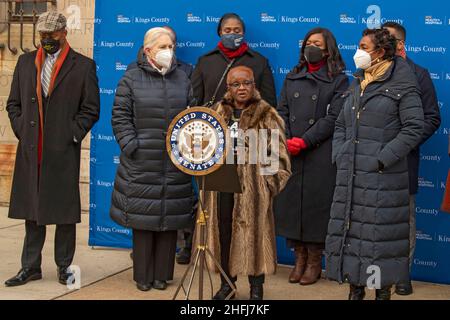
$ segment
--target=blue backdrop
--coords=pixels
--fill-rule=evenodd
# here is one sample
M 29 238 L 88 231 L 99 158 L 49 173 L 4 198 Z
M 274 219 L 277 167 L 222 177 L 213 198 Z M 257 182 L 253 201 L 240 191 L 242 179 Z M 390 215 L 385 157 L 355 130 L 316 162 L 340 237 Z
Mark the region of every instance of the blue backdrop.
M 96 5 L 94 48 L 94 57 L 98 65 L 98 73 L 101 90 L 101 118 L 92 131 L 91 145 L 90 232 L 89 244 L 93 246 L 131 247 L 131 231 L 117 225 L 108 217 L 114 178 L 118 162 L 119 149 L 113 135 L 110 122 L 112 105 L 116 86 L 130 62 L 134 61 L 144 35 L 149 28 L 168 24 L 176 30 L 178 35 L 177 56 L 187 62 L 195 64 L 199 56 L 214 48 L 219 40 L 216 31 L 217 23 L 222 13 L 235 12 L 242 16 L 247 26 L 246 38 L 250 46 L 269 58 L 275 78 L 278 93 L 285 76 L 298 60 L 299 49 L 303 37 L 309 29 L 318 26 L 327 27 L 334 32 L 347 65 L 347 72 L 349 76 L 355 71 L 352 58 L 364 28 L 377 26 L 386 21 L 396 21 L 408 28 L 407 53 L 413 60 L 429 69 L 437 90 L 443 121 L 439 130 L 421 149 L 420 190 L 417 200 L 417 247 L 413 268 L 413 279 L 450 284 L 450 215 L 439 211 L 449 162 L 447 147 L 450 122 L 448 118 L 450 99 L 450 16 L 450 3 L 440 0 L 403 3 L 390 1 L 347 0 L 343 1 L 323 0 L 310 6 L 300 1 L 276 0 L 219 1 L 203 0 L 180 1 L 116 0 L 103 1 L 97 0 Z M 283 239 L 278 239 L 279 263 L 293 263 L 293 255 L 285 246 Z

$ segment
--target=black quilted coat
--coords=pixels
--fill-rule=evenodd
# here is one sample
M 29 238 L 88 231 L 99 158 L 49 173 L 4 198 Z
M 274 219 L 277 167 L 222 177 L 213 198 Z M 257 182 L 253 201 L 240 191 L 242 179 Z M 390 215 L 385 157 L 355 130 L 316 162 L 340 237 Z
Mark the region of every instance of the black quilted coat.
M 327 278 L 356 285 L 366 286 L 368 279 L 376 269 L 380 271 L 380 283 L 382 287 L 409 280 L 409 187 L 407 155 L 422 140 L 423 124 L 423 113 L 415 76 L 405 60 L 398 58 L 378 81 L 369 84 L 361 97 L 360 82 L 364 74 L 358 74 L 357 78 L 346 93 L 344 105 L 337 122 L 334 136 L 332 157 L 337 166 L 336 185 L 327 236 L 325 253 Z
M 165 139 L 168 127 L 172 119 L 189 105 L 191 101 L 192 93 L 190 82 L 185 72 L 176 67 L 176 63 L 172 63 L 172 68 L 163 76 L 148 63 L 145 55 L 141 55 L 138 61 L 138 67 L 127 71 L 118 84 L 112 114 L 112 125 L 115 137 L 121 149 L 120 162 L 116 175 L 110 213 L 112 219 L 123 226 L 141 230 L 160 231 L 176 230 L 187 227 L 192 222 L 193 193 L 191 177 L 178 170 L 172 163 L 166 151 Z

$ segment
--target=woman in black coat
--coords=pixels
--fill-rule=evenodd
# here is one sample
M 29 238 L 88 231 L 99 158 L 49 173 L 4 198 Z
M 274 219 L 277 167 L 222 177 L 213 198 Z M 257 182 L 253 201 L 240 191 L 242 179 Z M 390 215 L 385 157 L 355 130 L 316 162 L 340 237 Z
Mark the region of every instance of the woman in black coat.
M 315 283 L 321 276 L 321 258 L 324 245 L 335 183 L 336 168 L 331 162 L 331 142 L 334 130 L 335 121 L 340 112 L 343 100 L 341 96 L 348 86 L 347 76 L 343 72 L 345 67 L 332 32 L 323 28 L 314 28 L 304 38 L 299 64 L 286 77 L 277 110 L 286 123 L 288 148 L 292 158 L 292 175 L 284 191 L 277 197 L 275 205 L 277 234 L 287 238 L 288 246 L 295 249 L 295 265 L 289 277 L 289 282 L 307 285 Z
M 172 163 L 165 148 L 165 136 L 171 120 L 191 103 L 191 85 L 186 73 L 178 68 L 173 53 L 174 42 L 169 31 L 163 28 L 153 28 L 147 32 L 144 42 L 144 53 L 139 57 L 138 67 L 127 71 L 119 83 L 112 112 L 112 124 L 114 133 L 121 150 L 120 161 L 116 176 L 110 214 L 113 220 L 123 226 L 133 228 L 133 260 L 134 276 L 138 289 L 146 291 L 153 287 L 157 289 L 165 289 L 167 285 L 166 281 L 173 278 L 177 234 L 177 230 L 187 227 L 192 222 L 193 192 L 190 176 L 180 172 Z
M 192 76 L 192 83 L 194 94 L 198 105 L 203 105 L 208 103 L 212 106 L 216 102 L 221 100 L 226 91 L 226 76 L 218 88 L 222 76 L 230 63 L 234 60 L 232 66 L 246 66 L 252 69 L 254 73 L 256 87 L 264 100 L 272 106 L 276 106 L 276 95 L 272 70 L 267 59 L 257 52 L 249 48 L 244 38 L 245 32 L 245 24 L 237 14 L 229 13 L 222 16 L 219 22 L 217 32 L 221 39 L 216 48 L 208 53 L 200 57 L 197 63 Z
M 350 283 L 349 300 L 360 300 L 364 298 L 366 285 L 376 289 L 376 300 L 389 300 L 391 295 L 390 289 L 393 284 L 404 283 L 409 280 L 409 180 L 407 155 L 421 142 L 423 131 L 423 110 L 416 78 L 408 64 L 402 57 L 395 58 L 396 39 L 383 29 L 366 29 L 354 58 L 357 68 L 361 69 L 355 75 L 355 80 L 345 94 L 345 101 L 337 122 L 333 142 L 333 160 L 337 166 L 337 178 L 325 249 L 327 277 L 336 281 Z

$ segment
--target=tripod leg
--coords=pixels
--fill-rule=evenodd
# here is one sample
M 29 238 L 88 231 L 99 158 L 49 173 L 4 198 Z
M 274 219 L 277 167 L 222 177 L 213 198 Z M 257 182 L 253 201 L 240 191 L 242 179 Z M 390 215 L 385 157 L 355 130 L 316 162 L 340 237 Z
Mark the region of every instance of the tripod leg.
M 200 258 L 199 269 L 199 299 L 200 301 L 203 300 L 203 279 L 204 271 L 205 259 L 206 257 L 204 253 L 203 254 Z
M 205 264 L 206 268 L 210 283 L 211 293 L 211 299 L 213 298 L 213 294 L 214 294 L 213 290 L 213 286 L 211 274 L 209 267 L 207 262 L 205 262 Z
M 196 257 L 193 271 L 191 275 L 188 287 L 188 291 L 186 296 L 186 300 L 189 300 L 189 297 L 192 286 L 193 281 L 198 264 L 200 256 L 203 253 L 204 256 L 204 250 L 200 249 L 196 249 L 198 250 L 197 255 Z
M 230 287 L 233 289 L 229 296 L 228 296 L 226 300 L 227 300 L 237 291 L 235 286 L 231 281 L 230 279 L 212 253 L 208 248 L 205 248 L 206 252 L 211 258 L 216 266 L 219 270 L 221 274 L 225 279 Z
M 181 288 L 183 288 L 185 295 L 187 295 L 185 290 L 184 287 L 184 282 L 187 277 L 188 274 L 192 267 L 193 267 L 195 263 L 194 261 L 196 260 L 192 260 L 188 267 L 184 273 L 180 281 L 180 283 L 172 299 L 173 300 L 175 300 Z M 197 256 L 199 253 L 199 249 L 196 249 L 194 256 Z

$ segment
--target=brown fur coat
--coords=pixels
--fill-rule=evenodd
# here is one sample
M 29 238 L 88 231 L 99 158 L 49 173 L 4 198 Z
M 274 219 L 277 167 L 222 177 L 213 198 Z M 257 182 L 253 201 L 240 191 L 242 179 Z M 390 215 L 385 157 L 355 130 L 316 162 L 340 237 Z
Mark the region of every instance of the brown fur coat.
M 290 160 L 286 145 L 284 122 L 273 107 L 260 98 L 260 94 L 256 92 L 252 103 L 242 112 L 239 124 L 239 128 L 243 130 L 250 129 L 279 129 L 279 150 L 270 150 L 270 143 L 268 147 L 268 152 L 274 152 L 279 154 L 279 170 L 273 175 L 260 175 L 260 164 L 238 164 L 237 170 L 241 183 L 243 192 L 234 195 L 234 203 L 231 246 L 230 251 L 229 268 L 231 276 L 242 275 L 250 275 L 271 274 L 275 273 L 277 262 L 274 217 L 272 209 L 273 199 L 285 186 L 291 174 Z M 220 263 L 220 247 L 217 208 L 217 192 L 205 192 L 204 206 L 209 217 L 207 229 L 207 246 Z M 230 95 L 226 94 L 223 100 L 213 107 L 228 122 L 233 112 L 232 101 Z M 218 271 L 209 257 L 207 261 L 210 270 Z

